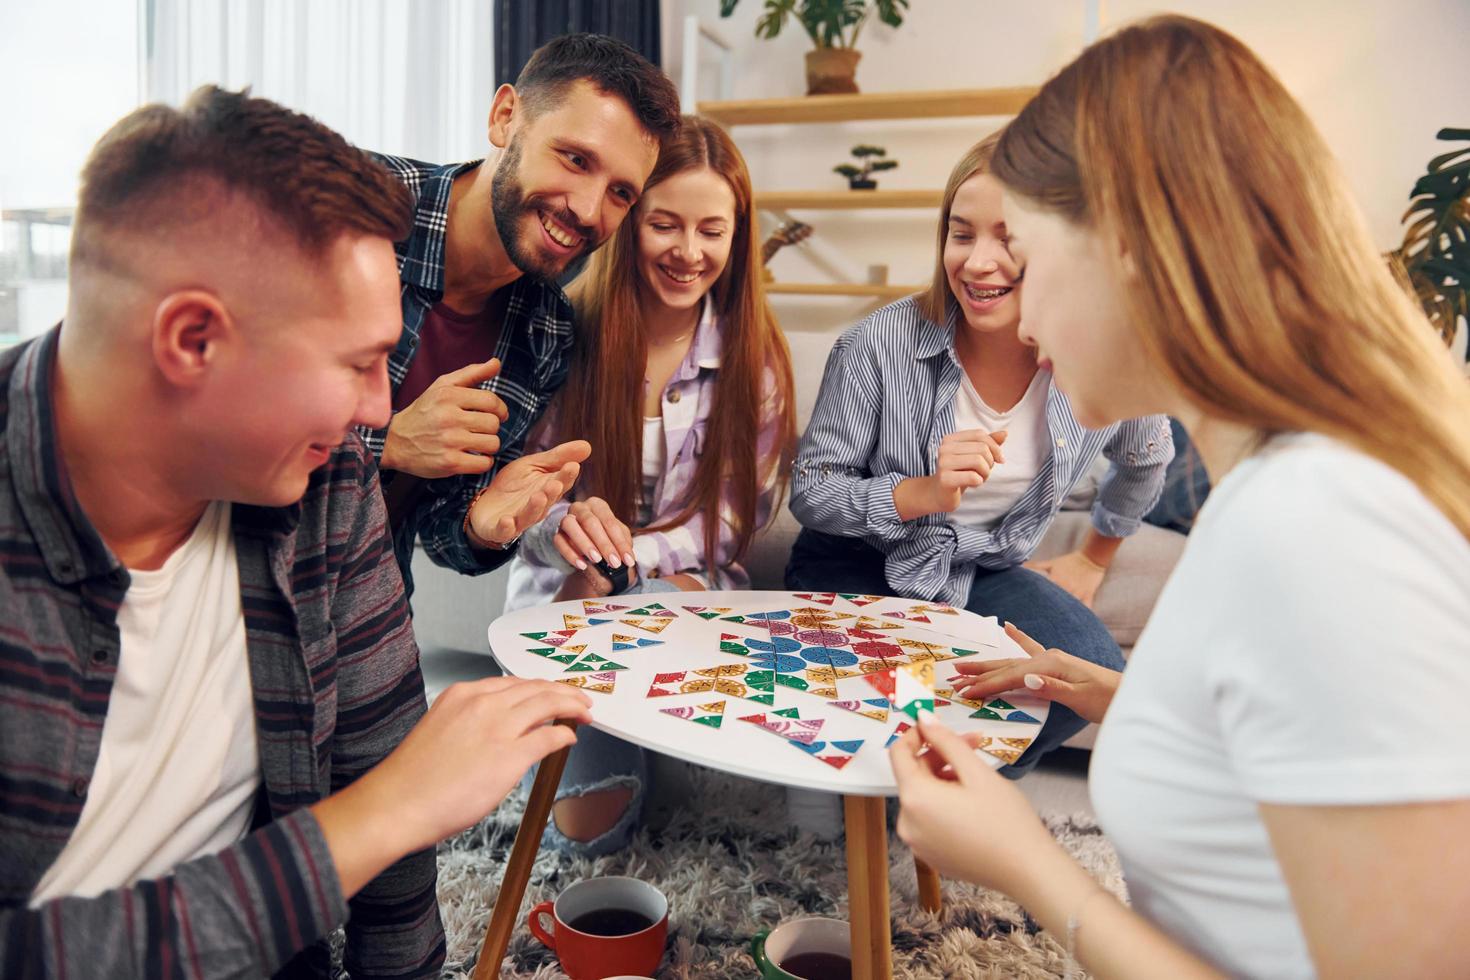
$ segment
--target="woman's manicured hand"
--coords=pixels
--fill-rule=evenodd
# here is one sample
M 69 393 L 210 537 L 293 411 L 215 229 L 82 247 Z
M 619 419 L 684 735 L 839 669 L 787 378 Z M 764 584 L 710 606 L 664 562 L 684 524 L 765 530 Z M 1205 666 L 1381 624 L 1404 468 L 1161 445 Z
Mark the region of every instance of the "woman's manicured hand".
M 956 692 L 965 698 L 981 699 L 1012 690 L 1023 690 L 1037 697 L 1063 704 L 1090 722 L 1101 723 L 1123 674 L 1086 661 L 1056 649 L 1047 649 L 1012 624 L 1007 623 L 1004 630 L 1028 656 L 1024 659 L 1015 658 L 984 661 L 962 661 L 953 666 L 958 675 L 952 679 Z
M 919 723 L 891 746 L 890 755 L 901 803 L 897 832 L 917 856 L 943 875 L 974 882 L 1013 895 L 1023 890 L 1027 876 L 1038 872 L 1038 858 L 1061 851 L 1020 790 L 976 756 L 972 742 L 949 729 L 930 714 L 922 714 Z
M 589 565 L 605 560 L 609 566 L 616 568 L 626 564 L 631 570 L 635 563 L 631 530 L 613 514 L 609 506 L 602 498 L 592 497 L 572 503 L 562 521 L 552 543 L 567 562 L 581 571 L 588 571 Z

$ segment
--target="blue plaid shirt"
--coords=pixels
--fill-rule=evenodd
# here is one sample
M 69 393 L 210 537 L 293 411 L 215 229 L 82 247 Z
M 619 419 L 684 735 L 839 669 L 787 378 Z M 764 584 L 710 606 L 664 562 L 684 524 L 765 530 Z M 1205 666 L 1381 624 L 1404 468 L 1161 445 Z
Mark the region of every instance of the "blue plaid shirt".
M 487 572 L 509 560 L 515 550 L 489 551 L 472 548 L 463 530 L 464 517 L 475 494 L 492 480 L 501 467 L 523 455 L 527 434 L 565 380 L 573 338 L 573 311 L 563 291 L 555 282 L 524 275 L 505 288 L 511 291 L 495 354 L 504 366 L 497 377 L 478 386 L 502 397 L 510 415 L 500 428 L 501 447 L 492 468 L 484 474 L 427 480 L 412 512 L 393 530 L 395 553 L 407 588 L 412 592 L 411 563 L 415 538 L 421 540 L 428 555 L 437 564 L 469 575 Z M 445 250 L 451 187 L 456 177 L 480 165 L 480 161 L 438 167 L 403 158 L 379 154 L 376 158 L 418 195 L 412 235 L 395 246 L 399 261 L 404 330 L 387 366 L 394 391 L 402 384 L 418 347 L 420 330 L 428 310 L 443 298 Z M 362 433 L 374 456 L 381 458 L 387 428 Z M 385 485 L 397 477 L 391 472 L 383 474 Z

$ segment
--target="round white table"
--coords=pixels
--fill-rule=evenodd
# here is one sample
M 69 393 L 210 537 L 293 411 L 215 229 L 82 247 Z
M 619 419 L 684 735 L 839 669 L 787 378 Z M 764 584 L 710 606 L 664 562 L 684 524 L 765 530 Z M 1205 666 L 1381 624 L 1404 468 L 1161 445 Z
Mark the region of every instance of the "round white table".
M 590 693 L 593 726 L 647 749 L 744 777 L 844 795 L 855 977 L 890 977 L 886 823 L 882 798 L 897 793 L 886 746 L 910 719 L 889 705 L 865 677 L 905 663 L 933 662 L 938 716 L 957 732 L 979 731 L 988 738 L 978 755 L 997 767 L 1017 758 L 1047 719 L 1048 703 L 1016 693 L 972 703 L 946 694 L 956 661 L 1024 656 L 993 618 L 910 599 L 816 593 L 732 591 L 656 593 L 550 604 L 501 616 L 487 630 L 491 652 L 508 675 L 568 682 Z M 509 939 L 567 756 L 561 752 L 542 763 L 514 846 L 475 975 L 494 977 Z M 925 907 L 939 906 L 938 878 L 920 865 L 920 895 Z

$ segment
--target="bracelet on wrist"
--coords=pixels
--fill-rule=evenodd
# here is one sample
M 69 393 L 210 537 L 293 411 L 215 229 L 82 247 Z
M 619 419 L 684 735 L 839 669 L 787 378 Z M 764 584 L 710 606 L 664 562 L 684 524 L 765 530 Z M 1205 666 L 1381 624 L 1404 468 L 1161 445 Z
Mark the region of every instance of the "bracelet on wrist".
M 479 536 L 472 528 L 471 515 L 475 506 L 481 497 L 491 489 L 489 484 L 477 491 L 466 510 L 462 525 L 462 530 L 467 540 L 472 547 L 482 550 L 493 550 L 498 551 L 505 550 L 514 540 L 503 544 Z

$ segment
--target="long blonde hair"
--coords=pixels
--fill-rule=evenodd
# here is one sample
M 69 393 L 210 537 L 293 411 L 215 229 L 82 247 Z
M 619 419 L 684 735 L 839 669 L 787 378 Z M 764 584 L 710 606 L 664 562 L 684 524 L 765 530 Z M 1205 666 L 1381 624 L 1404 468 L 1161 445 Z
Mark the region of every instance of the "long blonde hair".
M 708 567 L 715 567 L 720 528 L 729 525 L 735 538 L 731 561 L 743 558 L 757 529 L 756 513 L 760 488 L 774 477 L 778 501 L 783 493 L 795 444 L 794 385 L 788 345 L 765 298 L 753 208 L 753 194 L 746 164 L 728 134 L 714 122 L 695 116 L 684 116 L 679 134 L 663 146 L 645 192 L 681 172 L 709 168 L 729 183 L 735 198 L 735 224 L 728 263 L 708 294 L 721 323 L 723 345 L 706 439 L 689 493 L 676 516 L 640 531 L 660 531 L 681 525 L 697 512 L 704 512 Z M 577 312 L 576 343 L 567 381 L 558 397 L 555 427 L 564 437 L 590 439 L 594 450 L 583 467 L 579 491 L 604 498 L 617 518 L 634 527 L 639 490 L 642 437 L 643 380 L 648 359 L 642 312 L 647 289 L 637 269 L 639 212 L 636 208 L 605 247 L 598 251 L 569 291 Z M 773 413 L 777 437 L 763 459 L 758 438 L 767 414 Z M 775 387 L 768 400 L 763 389 L 768 380 Z
M 1122 30 L 1092 46 L 1054 77 L 1003 132 L 991 170 L 1011 192 L 1079 224 L 1116 236 L 1137 268 L 1137 286 L 1127 291 L 1130 310 L 1148 353 L 1172 383 L 1204 413 L 1267 432 L 1316 431 L 1343 441 L 1399 470 L 1470 538 L 1470 388 L 1419 307 L 1396 283 L 1374 246 L 1330 152 L 1307 116 L 1260 60 L 1239 40 L 1211 25 L 1179 16 L 1158 16 Z
M 944 265 L 944 253 L 948 232 L 948 225 L 955 196 L 962 185 L 972 177 L 989 172 L 991 160 L 1001 134 L 997 130 L 968 149 L 951 171 L 944 190 L 938 223 L 934 272 L 929 286 L 917 295 L 916 301 L 922 314 L 931 321 L 940 324 L 947 323 L 950 311 L 957 305 Z

